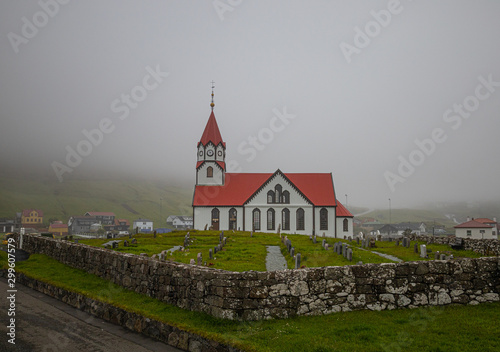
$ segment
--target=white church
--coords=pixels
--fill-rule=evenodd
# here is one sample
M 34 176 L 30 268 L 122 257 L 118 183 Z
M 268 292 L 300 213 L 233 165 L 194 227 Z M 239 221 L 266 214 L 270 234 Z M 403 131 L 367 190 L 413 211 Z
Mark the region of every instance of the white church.
M 279 169 L 273 173 L 227 173 L 225 161 L 226 153 L 226 145 L 222 138 L 213 110 L 214 104 L 212 99 L 212 111 L 197 147 L 196 182 L 193 200 L 193 220 L 195 229 L 202 230 L 206 227 L 216 230 L 235 230 L 265 232 L 275 232 L 309 235 L 313 234 L 339 238 L 346 236 L 353 236 L 353 216 L 336 198 L 332 173 L 284 173 Z

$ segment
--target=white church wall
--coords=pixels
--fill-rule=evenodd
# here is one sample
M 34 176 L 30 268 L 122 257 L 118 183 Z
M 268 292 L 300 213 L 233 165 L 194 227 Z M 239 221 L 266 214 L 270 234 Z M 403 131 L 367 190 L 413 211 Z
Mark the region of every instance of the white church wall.
M 326 237 L 336 237 L 336 232 L 335 234 L 336 226 L 336 220 L 335 222 L 336 214 L 336 208 L 334 207 L 324 207 L 319 206 L 315 207 L 315 227 L 316 231 L 315 232 L 317 236 L 322 236 L 324 232 Z M 328 229 L 326 230 L 321 230 L 320 223 L 320 213 L 322 208 L 325 208 L 328 212 Z
M 281 232 L 284 233 L 309 235 L 312 234 L 312 213 L 313 215 L 312 206 L 308 205 L 303 205 L 301 206 L 284 204 L 280 206 L 276 205 L 266 204 L 261 206 L 249 205 L 245 206 L 245 231 L 252 231 L 253 225 L 253 213 L 254 209 L 259 209 L 261 214 L 261 220 L 260 218 L 261 228 L 256 232 L 263 232 L 276 233 L 279 225 L 281 224 Z M 299 208 L 304 209 L 304 215 L 305 221 L 304 226 L 304 230 L 296 230 L 296 213 Z M 274 230 L 267 230 L 267 213 L 270 208 L 275 209 L 275 225 Z M 283 230 L 282 217 L 282 212 L 286 207 L 290 212 L 290 230 Z
M 222 185 L 222 181 L 223 173 L 220 167 L 214 162 L 205 162 L 197 171 L 198 185 Z M 212 166 L 213 170 L 213 177 L 207 177 L 207 168 Z
M 233 208 L 237 211 L 236 224 L 236 229 L 240 228 L 242 231 L 243 227 L 243 207 L 227 207 L 223 207 L 194 207 L 194 228 L 198 230 L 203 230 L 207 224 L 207 230 L 212 226 L 212 209 L 217 208 L 219 211 L 219 230 L 229 230 L 229 210 Z
M 350 237 L 349 236 L 353 237 L 353 218 L 342 217 L 338 217 L 336 220 L 337 224 L 337 238 L 342 238 L 343 240 L 344 236 Z M 347 219 L 348 223 L 348 231 L 344 231 L 344 226 L 343 228 L 344 220 L 345 219 Z

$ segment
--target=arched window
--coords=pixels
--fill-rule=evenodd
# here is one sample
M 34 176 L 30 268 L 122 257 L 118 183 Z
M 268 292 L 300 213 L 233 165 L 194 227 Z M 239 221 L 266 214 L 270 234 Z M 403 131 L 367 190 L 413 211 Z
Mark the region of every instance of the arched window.
M 261 213 L 259 209 L 257 208 L 256 207 L 253 211 L 253 230 L 256 231 L 260 230 L 261 228 L 260 221 L 261 223 Z
M 348 232 L 349 230 L 349 224 L 348 219 L 344 219 L 343 222 L 343 230 L 344 232 Z
M 219 217 L 220 213 L 218 209 L 217 208 L 213 208 L 211 214 L 212 222 L 212 226 L 213 230 L 219 230 Z
M 328 212 L 326 208 L 322 208 L 320 211 L 320 230 L 328 230 Z
M 304 211 L 302 208 L 298 208 L 296 212 L 296 229 L 299 230 L 305 230 L 305 216 Z
M 290 230 L 290 213 L 289 209 L 285 208 L 282 211 L 282 230 Z
M 207 178 L 212 178 L 213 176 L 213 169 L 210 165 L 207 169 Z
M 270 208 L 267 212 L 267 230 L 274 230 L 275 228 L 275 213 L 274 209 Z
M 229 211 L 229 229 L 232 230 L 236 230 L 237 228 L 237 212 L 235 208 L 231 208 Z
M 282 203 L 287 204 L 291 203 L 290 202 L 290 194 L 287 190 L 283 191 L 282 196 Z
M 271 189 L 267 194 L 267 203 L 270 204 L 274 203 L 274 200 L 275 194 Z
M 282 186 L 278 184 L 278 185 L 275 186 L 275 202 L 277 203 L 281 203 L 282 187 Z

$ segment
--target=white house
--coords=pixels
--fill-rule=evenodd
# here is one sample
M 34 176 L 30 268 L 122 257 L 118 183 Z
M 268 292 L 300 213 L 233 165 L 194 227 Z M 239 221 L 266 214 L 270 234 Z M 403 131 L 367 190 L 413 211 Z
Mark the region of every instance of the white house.
M 139 232 L 143 231 L 148 232 L 153 231 L 153 221 L 146 219 L 139 218 L 141 219 L 134 220 L 132 228 L 135 233 L 137 227 L 138 229 Z
M 239 229 L 244 231 L 277 232 L 279 228 L 282 233 L 324 235 L 331 237 L 353 236 L 353 216 L 336 198 L 332 173 L 284 173 L 279 169 L 273 173 L 227 173 L 225 164 L 226 146 L 222 139 L 213 110 L 212 102 L 212 111 L 197 147 L 196 182 L 193 199 L 193 220 L 195 229 L 211 228 L 217 230 Z
M 461 224 L 455 226 L 455 236 L 458 238 L 485 239 L 498 239 L 498 230 L 496 221 L 484 218 L 478 219 L 473 219 Z
M 167 218 L 167 224 L 171 225 L 172 226 L 176 229 L 186 229 L 193 228 L 193 217 L 189 216 L 180 216 L 172 215 Z

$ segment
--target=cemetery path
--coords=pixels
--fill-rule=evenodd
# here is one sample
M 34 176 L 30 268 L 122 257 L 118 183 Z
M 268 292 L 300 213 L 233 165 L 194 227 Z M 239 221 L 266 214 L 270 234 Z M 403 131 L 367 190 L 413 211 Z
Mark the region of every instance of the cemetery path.
M 105 352 L 142 352 L 157 351 L 180 352 L 180 350 L 160 342 L 97 318 L 37 291 L 31 289 L 20 284 L 16 284 L 16 305 L 15 316 L 16 334 L 15 345 L 8 343 L 6 333 L 0 340 L 0 351 L 14 351 L 18 352 L 39 351 L 55 351 L 82 352 L 86 351 Z M 9 301 L 3 298 L 0 302 L 0 311 L 7 312 Z M 6 279 L 2 278 L 0 282 L 0 290 L 6 293 L 8 288 Z M 7 321 L 7 314 L 5 314 L 5 321 Z
M 267 246 L 267 249 L 268 253 L 266 259 L 266 270 L 269 271 L 283 270 L 287 269 L 287 262 L 285 258 L 281 252 L 281 250 L 279 246 Z
M 370 251 L 370 252 L 380 256 L 387 259 L 397 262 L 403 262 L 403 260 L 394 256 L 387 254 L 381 253 L 374 251 Z M 368 251 L 367 249 L 361 248 L 357 248 L 363 250 Z

